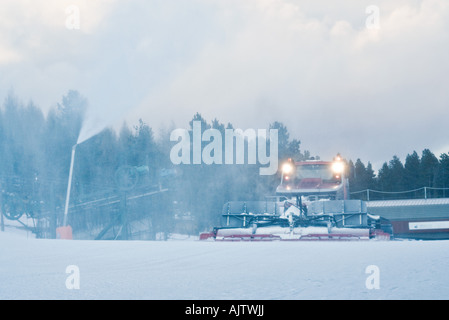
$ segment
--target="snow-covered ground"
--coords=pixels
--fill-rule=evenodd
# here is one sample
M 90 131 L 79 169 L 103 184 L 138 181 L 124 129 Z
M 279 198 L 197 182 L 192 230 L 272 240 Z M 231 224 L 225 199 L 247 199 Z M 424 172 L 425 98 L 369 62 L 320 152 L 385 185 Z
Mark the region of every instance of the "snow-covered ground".
M 8 232 L 0 232 L 0 299 L 165 299 L 223 300 L 320 299 L 449 299 L 449 241 L 333 242 L 283 242 L 223 243 L 188 240 L 160 241 L 96 241 L 35 239 Z

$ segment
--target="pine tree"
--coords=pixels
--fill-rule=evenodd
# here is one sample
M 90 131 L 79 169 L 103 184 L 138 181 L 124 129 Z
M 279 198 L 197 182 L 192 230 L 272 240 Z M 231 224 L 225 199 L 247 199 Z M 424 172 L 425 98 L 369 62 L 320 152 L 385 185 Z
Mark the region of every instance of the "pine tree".
M 421 165 L 420 169 L 421 173 L 422 185 L 428 187 L 436 187 L 436 182 L 438 171 L 439 162 L 435 155 L 428 149 L 424 149 L 422 153 L 421 161 Z
M 357 159 L 355 164 L 350 160 L 348 163 L 348 171 L 349 185 L 351 192 L 354 192 L 358 195 L 355 197 L 363 197 L 364 195 L 359 194 L 358 191 L 363 191 L 369 189 L 375 189 L 375 174 L 370 161 L 366 167 L 363 162 L 359 159 Z
M 390 175 L 391 177 L 390 168 L 387 162 L 384 162 L 381 168 L 378 173 L 377 185 L 380 191 L 390 191 L 391 181 Z
M 421 184 L 421 176 L 420 172 L 421 166 L 421 161 L 416 151 L 415 150 L 412 154 L 408 154 L 405 161 L 404 170 L 404 182 L 406 190 L 414 190 L 423 187 Z
M 438 180 L 438 187 L 443 188 L 449 188 L 449 153 L 442 153 L 440 157 L 439 163 Z M 443 196 L 444 197 L 449 196 L 449 190 L 443 190 L 442 194 Z
M 366 168 L 365 179 L 365 185 L 367 189 L 374 189 L 375 187 L 375 182 L 376 176 L 371 163 L 369 161 Z
M 391 160 L 389 164 L 391 177 L 391 191 L 403 191 L 405 190 L 404 183 L 404 167 L 402 163 L 398 157 L 394 156 L 392 160 Z
M 394 156 L 392 160 L 387 163 L 385 162 L 379 171 L 377 181 L 378 188 L 382 191 L 387 192 L 399 192 L 405 190 L 404 177 L 404 167 L 402 163 L 398 157 Z

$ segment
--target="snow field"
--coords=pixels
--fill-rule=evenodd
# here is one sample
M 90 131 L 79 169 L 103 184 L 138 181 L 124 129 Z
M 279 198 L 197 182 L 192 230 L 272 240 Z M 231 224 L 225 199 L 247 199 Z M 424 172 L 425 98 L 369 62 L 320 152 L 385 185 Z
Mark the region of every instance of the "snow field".
M 331 242 L 256 242 L 162 241 L 96 241 L 27 239 L 14 234 L 0 232 L 0 299 L 103 299 L 224 300 L 357 299 L 449 299 L 449 241 Z M 80 289 L 69 289 L 66 283 L 73 276 L 78 276 Z M 372 288 L 366 283 L 377 276 L 379 288 Z M 80 274 L 66 273 L 66 267 L 75 265 Z M 377 266 L 378 273 L 366 272 L 369 266 Z

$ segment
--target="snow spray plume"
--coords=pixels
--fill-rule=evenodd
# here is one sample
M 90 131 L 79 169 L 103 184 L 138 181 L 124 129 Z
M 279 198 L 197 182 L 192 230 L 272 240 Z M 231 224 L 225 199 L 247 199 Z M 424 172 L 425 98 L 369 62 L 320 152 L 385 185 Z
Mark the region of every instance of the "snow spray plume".
M 83 122 L 77 142 L 77 144 L 79 144 L 87 140 L 101 132 L 107 125 L 107 123 L 105 123 L 100 119 L 96 119 L 92 117 L 89 117 L 84 121 Z
M 96 135 L 109 126 L 113 125 L 119 120 L 124 118 L 129 108 L 120 107 L 115 104 L 103 102 L 104 103 L 97 103 L 97 102 L 93 104 L 96 106 L 108 106 L 107 108 L 105 107 L 88 108 L 87 113 L 83 122 L 77 142 L 79 144 L 87 140 Z M 110 107 L 111 105 L 115 105 L 115 107 Z

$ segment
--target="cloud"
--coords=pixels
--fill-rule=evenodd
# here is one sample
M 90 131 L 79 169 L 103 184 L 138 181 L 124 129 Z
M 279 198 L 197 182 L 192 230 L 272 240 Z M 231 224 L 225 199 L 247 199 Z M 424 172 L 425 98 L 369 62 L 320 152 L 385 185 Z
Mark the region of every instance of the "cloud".
M 107 0 L 91 1 L 84 0 L 76 1 L 76 6 L 79 10 L 79 16 L 80 28 L 76 30 L 67 29 L 66 22 L 74 13 L 66 10 L 75 2 L 67 0 L 3 0 L 0 15 L 0 86 L 6 91 L 13 86 L 18 94 L 24 95 L 29 99 L 36 101 L 46 110 L 58 100 L 67 90 L 82 87 L 83 77 L 87 74 L 91 65 L 85 62 L 94 55 L 96 50 L 92 35 L 101 32 L 101 24 L 113 8 L 116 1 Z
M 315 153 L 327 156 L 340 152 L 352 157 L 364 156 L 369 159 L 384 159 L 395 154 L 404 155 L 416 148 L 435 147 L 444 142 L 443 119 L 449 115 L 446 76 L 448 63 L 444 56 L 448 49 L 448 8 L 444 1 L 428 1 L 413 6 L 404 2 L 399 5 L 380 4 L 380 27 L 377 31 L 364 28 L 365 8 L 357 12 L 359 24 L 354 16 L 344 19 L 340 15 L 334 18 L 310 16 L 297 2 L 275 1 L 247 1 L 222 5 L 235 15 L 222 16 L 221 26 L 227 36 L 225 41 L 214 41 L 204 45 L 193 62 L 178 73 L 171 82 L 148 96 L 136 113 L 141 114 L 161 105 L 180 124 L 197 110 L 209 119 L 216 117 L 225 122 L 229 121 L 243 127 L 263 127 L 275 119 L 281 121 Z M 153 113 L 151 117 L 155 122 L 167 119 L 165 114 Z M 245 17 L 245 22 L 234 22 L 240 15 Z M 221 8 L 219 12 L 228 12 Z
M 166 1 L 77 1 L 80 11 L 80 30 L 68 30 L 65 25 L 69 1 L 8 1 L 0 15 L 0 86 L 5 89 L 13 85 L 19 95 L 27 95 L 45 109 L 69 89 L 79 90 L 89 101 L 91 130 L 113 123 L 134 122 L 141 118 L 155 128 L 175 122 L 177 126 L 185 127 L 197 111 L 210 120 L 217 118 L 243 128 L 265 128 L 276 119 L 285 123 L 293 136 L 301 139 L 303 148 L 323 157 L 330 157 L 339 152 L 350 158 L 360 158 L 373 161 L 385 161 L 396 153 L 404 158 L 406 153 L 425 148 L 439 149 L 446 145 L 444 132 L 445 120 L 449 115 L 447 86 L 449 32 L 449 6 L 445 0 L 395 1 L 379 1 L 379 29 L 366 29 L 368 1 L 342 2 L 326 1 L 326 5 L 307 0 L 198 0 L 170 2 Z

